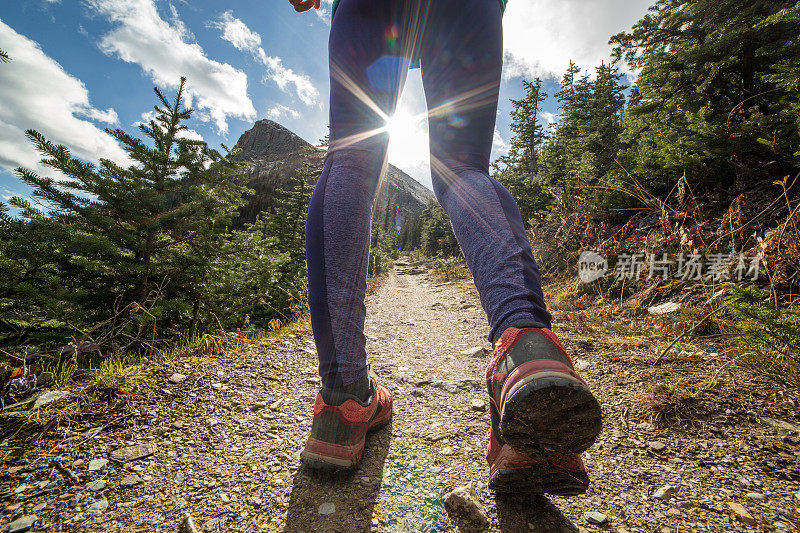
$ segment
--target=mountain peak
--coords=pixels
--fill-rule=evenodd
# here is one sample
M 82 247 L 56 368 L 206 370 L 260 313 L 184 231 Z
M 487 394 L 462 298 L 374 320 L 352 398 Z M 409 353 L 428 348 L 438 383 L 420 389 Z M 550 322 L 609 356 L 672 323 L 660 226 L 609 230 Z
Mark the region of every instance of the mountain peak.
M 283 126 L 269 119 L 263 119 L 256 122 L 251 129 L 242 134 L 236 144 L 242 151 L 236 158 L 241 161 L 272 161 L 284 158 L 310 145 L 310 144 Z

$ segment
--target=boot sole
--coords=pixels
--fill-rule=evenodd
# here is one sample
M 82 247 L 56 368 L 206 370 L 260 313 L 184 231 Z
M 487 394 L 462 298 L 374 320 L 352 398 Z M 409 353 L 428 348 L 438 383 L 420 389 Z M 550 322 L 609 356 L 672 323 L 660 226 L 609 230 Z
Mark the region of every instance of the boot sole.
M 544 372 L 528 376 L 515 383 L 508 393 L 502 409 L 499 429 L 503 440 L 518 452 L 533 458 L 579 454 L 587 450 L 594 443 L 602 428 L 602 415 L 600 405 L 585 385 L 571 376 L 558 372 Z
M 498 493 L 533 494 L 549 494 L 557 496 L 573 496 L 585 493 L 589 484 L 589 479 L 586 472 L 573 472 L 552 466 L 538 465 L 534 467 L 515 469 L 499 469 L 490 477 L 489 488 Z
M 365 442 L 362 442 L 360 452 L 356 461 L 348 457 L 340 457 L 323 454 L 307 450 L 303 450 L 300 455 L 301 462 L 311 469 L 326 472 L 330 474 L 336 474 L 345 473 L 354 470 L 358 465 L 363 457 Z M 392 413 L 386 419 L 376 423 L 367 430 L 366 435 L 387 425 L 392 420 Z

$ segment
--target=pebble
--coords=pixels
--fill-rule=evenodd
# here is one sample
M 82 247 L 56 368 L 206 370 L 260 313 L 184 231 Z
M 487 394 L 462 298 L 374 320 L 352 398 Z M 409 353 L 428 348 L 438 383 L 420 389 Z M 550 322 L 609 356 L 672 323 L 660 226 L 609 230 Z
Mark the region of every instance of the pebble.
M 48 391 L 41 394 L 37 397 L 34 403 L 32 410 L 36 410 L 46 405 L 62 398 L 68 395 L 70 391 Z
M 99 471 L 103 470 L 107 465 L 109 461 L 106 459 L 94 459 L 89 462 L 88 469 L 89 472 Z
M 111 452 L 111 459 L 121 463 L 129 462 L 147 457 L 151 455 L 155 452 L 155 447 L 149 444 L 141 444 L 120 448 Z
M 469 348 L 460 352 L 461 355 L 472 357 L 480 357 L 484 356 L 487 352 L 486 348 L 479 346 Z
M 24 516 L 12 522 L 8 526 L 8 533 L 21 533 L 27 531 L 31 528 L 33 524 L 39 518 L 35 515 L 30 515 L 28 516 Z
M 128 488 L 137 485 L 142 481 L 140 477 L 136 475 L 129 475 L 124 477 L 120 480 L 119 485 L 122 488 Z
M 86 489 L 90 491 L 95 492 L 102 490 L 106 487 L 107 483 L 105 480 L 96 480 L 86 484 Z
M 108 507 L 108 500 L 105 498 L 101 498 L 103 499 L 98 500 L 87 506 L 85 510 L 89 513 L 95 516 L 98 516 L 105 512 Z
M 668 500 L 677 492 L 677 488 L 671 485 L 665 485 L 656 490 L 654 494 L 653 493 L 653 498 L 664 501 Z
M 667 447 L 665 443 L 661 441 L 653 441 L 648 443 L 648 446 L 650 450 L 657 453 L 662 452 L 667 448 L 665 447 Z
M 449 515 L 458 521 L 460 530 L 479 529 L 486 528 L 489 524 L 488 517 L 478 499 L 473 486 L 462 486 L 445 495 L 444 500 L 445 507 Z
M 474 411 L 483 412 L 486 408 L 486 402 L 480 399 L 474 399 L 471 403 L 471 409 Z
M 335 511 L 335 505 L 330 502 L 325 502 L 319 506 L 318 511 L 319 514 L 325 516 L 333 514 Z
M 448 446 L 441 449 L 439 453 L 442 455 L 447 456 L 449 456 L 453 454 L 454 452 L 452 448 Z
M 762 501 L 766 499 L 764 495 L 760 493 L 756 492 L 750 492 L 746 494 L 746 498 L 748 499 Z
M 756 521 L 752 515 L 748 511 L 745 507 L 738 503 L 732 502 L 728 502 L 727 505 L 735 514 L 738 519 L 744 523 L 750 525 L 755 525 Z
M 186 380 L 187 376 L 176 372 L 171 375 L 168 379 L 169 383 L 177 384 L 181 383 Z
M 583 516 L 587 523 L 591 524 L 600 525 L 607 524 L 608 518 L 605 514 L 595 511 L 584 512 Z

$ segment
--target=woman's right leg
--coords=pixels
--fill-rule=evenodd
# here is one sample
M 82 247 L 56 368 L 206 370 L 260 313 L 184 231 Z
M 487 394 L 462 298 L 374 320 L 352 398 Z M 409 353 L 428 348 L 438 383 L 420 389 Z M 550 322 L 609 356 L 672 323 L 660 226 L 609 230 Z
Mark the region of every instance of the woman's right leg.
M 516 202 L 506 189 L 488 174 L 502 66 L 502 31 L 500 3 L 496 0 L 443 0 L 430 3 L 427 25 L 431 34 L 424 35 L 421 52 L 422 76 L 428 106 L 433 186 L 438 200 L 448 214 L 490 323 L 489 339 L 496 345 L 486 373 L 490 404 L 491 430 L 487 457 L 490 467 L 490 487 L 495 490 L 522 493 L 578 494 L 585 491 L 589 481 L 579 455 L 593 443 L 601 427 L 600 406 L 576 371 L 560 342 L 550 330 L 551 317 L 545 307 L 539 274 Z
M 534 322 L 549 329 L 551 317 L 546 309 L 540 284 L 540 277 L 516 202 L 506 189 L 488 174 L 493 140 L 503 57 L 501 11 L 498 0 L 442 0 L 429 3 L 426 27 L 428 31 L 423 37 L 421 50 L 422 78 L 428 106 L 433 187 L 438 200 L 449 216 L 453 229 L 473 277 L 490 324 L 489 340 L 495 342 L 509 325 L 523 321 Z

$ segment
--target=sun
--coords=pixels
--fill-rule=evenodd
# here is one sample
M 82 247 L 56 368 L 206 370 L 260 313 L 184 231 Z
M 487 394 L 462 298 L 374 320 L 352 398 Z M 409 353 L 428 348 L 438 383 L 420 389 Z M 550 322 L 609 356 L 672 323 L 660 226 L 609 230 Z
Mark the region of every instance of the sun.
M 420 113 L 415 114 L 406 109 L 401 104 L 394 115 L 387 120 L 386 129 L 390 135 L 389 148 L 389 162 L 401 168 L 418 166 L 427 163 L 429 156 L 429 140 L 426 114 Z

